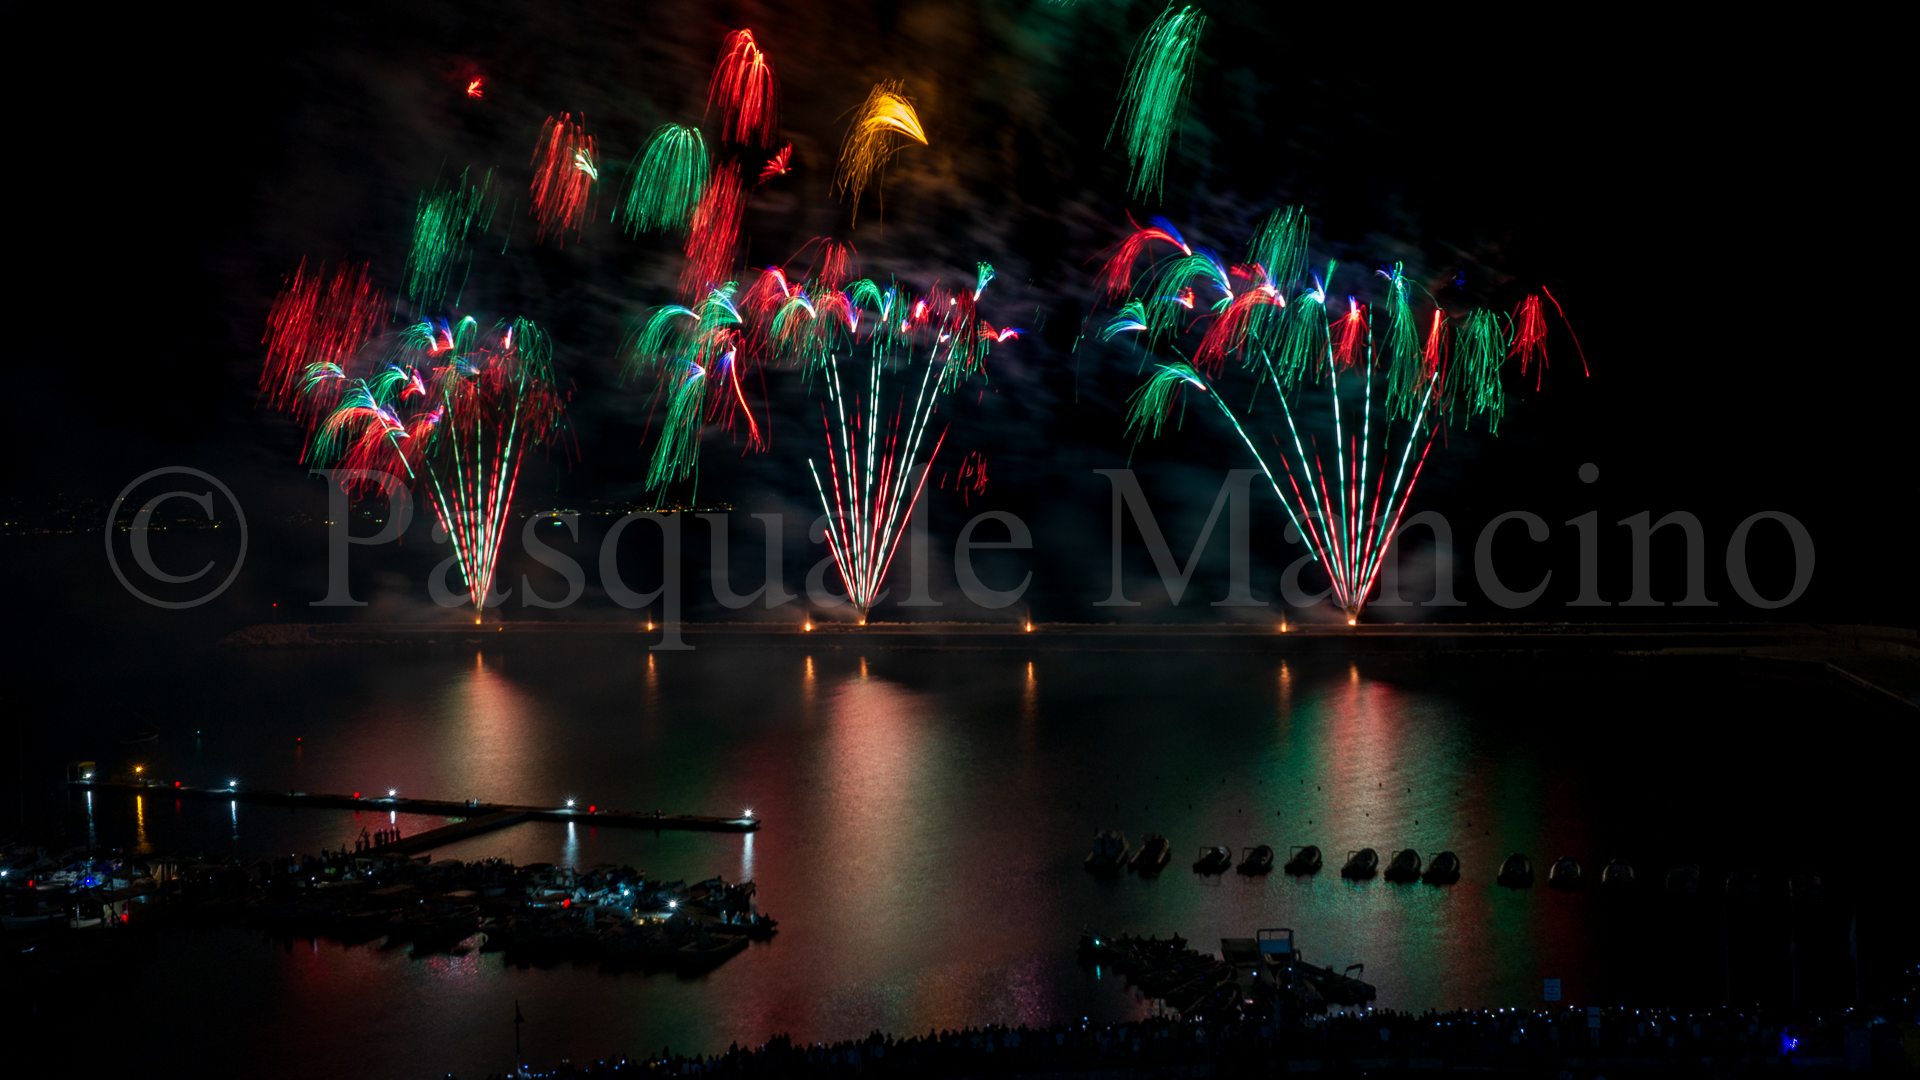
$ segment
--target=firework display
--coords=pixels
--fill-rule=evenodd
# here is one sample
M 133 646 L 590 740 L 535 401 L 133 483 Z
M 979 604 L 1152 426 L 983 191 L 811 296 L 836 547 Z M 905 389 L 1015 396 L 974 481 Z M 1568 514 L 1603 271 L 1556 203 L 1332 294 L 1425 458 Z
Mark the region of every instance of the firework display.
M 469 238 L 489 228 L 493 211 L 492 174 L 489 169 L 476 185 L 468 183 L 468 173 L 463 171 L 458 180 L 445 187 L 437 187 L 421 196 L 415 217 L 412 242 L 407 261 L 405 295 L 416 307 L 437 308 L 445 298 L 456 266 L 463 275 L 470 266 Z
M 929 298 L 908 298 L 891 285 L 883 289 L 871 280 L 856 281 L 845 293 L 823 292 L 818 303 L 808 304 L 805 289 L 797 289 L 780 307 L 792 315 L 801 358 L 821 371 L 828 398 L 822 410 L 826 445 L 825 470 L 810 457 L 808 467 L 827 519 L 826 540 L 851 602 L 862 622 L 881 593 L 888 568 L 945 440 L 944 429 L 920 458 L 939 397 L 979 369 L 991 344 L 1019 333 L 1015 330 L 995 332 L 976 316 L 975 303 L 993 273 L 984 262 L 979 269 L 978 288 L 955 295 L 936 288 Z M 841 374 L 859 345 L 865 345 L 867 374 L 864 395 Z M 902 385 L 888 397 L 884 376 L 897 372 Z M 827 332 L 818 336 L 806 332 L 817 325 Z
M 788 263 L 744 270 L 746 212 L 760 189 L 795 170 L 795 143 L 779 139 L 779 81 L 750 29 L 727 34 L 707 88 L 707 132 L 689 122 L 658 125 L 633 157 L 613 219 L 624 233 L 683 232 L 676 301 L 652 307 L 621 345 L 622 383 L 644 383 L 651 397 L 644 483 L 658 506 L 670 485 L 698 480 L 701 448 L 713 428 L 750 453 L 771 446 L 770 373 L 785 371 L 821 393 L 826 455 L 807 464 L 828 521 L 827 540 L 853 606 L 863 617 L 880 593 L 893 552 L 946 436 L 931 431 L 939 402 L 986 369 L 990 351 L 1022 334 L 981 317 L 980 302 L 996 271 L 981 261 L 967 280 L 910 291 L 884 275 L 861 276 L 852 247 L 829 237 L 809 241 Z M 1269 215 L 1238 265 L 1188 240 L 1164 217 L 1133 223 L 1094 279 L 1099 303 L 1111 309 L 1096 330 L 1102 342 L 1130 342 L 1157 363 L 1130 400 L 1126 428 L 1135 439 L 1159 435 L 1195 394 L 1211 404 L 1255 458 L 1350 620 L 1357 620 L 1436 437 L 1448 423 L 1478 423 L 1496 434 L 1510 401 L 1502 375 L 1510 361 L 1539 388 L 1548 369 L 1549 304 L 1564 326 L 1558 302 L 1543 288 L 1508 312 L 1420 310 L 1429 297 L 1399 262 L 1364 277 L 1310 265 L 1308 215 L 1296 206 Z M 392 295 L 376 287 L 367 264 L 294 271 L 269 315 L 261 397 L 305 423 L 311 464 L 404 474 L 428 488 L 476 604 L 485 604 L 523 452 L 550 443 L 565 421 L 547 337 L 528 320 L 486 324 L 460 310 L 474 269 L 474 242 L 489 230 L 497 203 L 493 171 L 465 171 L 419 196 L 402 276 Z M 1161 192 L 1166 152 L 1185 111 L 1207 19 L 1196 7 L 1167 6 L 1134 45 L 1109 140 L 1123 133 L 1134 197 Z M 531 162 L 530 203 L 538 243 L 581 241 L 601 176 L 597 145 L 572 112 L 547 116 Z M 895 154 L 929 139 L 901 80 L 879 81 L 851 114 L 831 183 L 850 203 L 849 228 Z M 986 462 L 970 454 L 952 476 L 955 491 L 979 493 Z M 1258 406 L 1280 422 L 1260 439 L 1250 430 Z M 1224 381 L 1249 379 L 1248 393 L 1222 394 Z M 1305 402 L 1324 393 L 1325 411 Z
M 1328 292 L 1338 267 L 1330 261 L 1322 273 L 1307 269 L 1308 217 L 1297 207 L 1272 213 L 1252 242 L 1247 263 L 1230 267 L 1211 250 L 1187 243 L 1171 224 L 1157 218 L 1119 243 L 1098 280 L 1109 300 L 1127 297 L 1100 332 L 1105 341 L 1133 339 L 1146 354 L 1169 353 L 1132 397 L 1126 424 L 1134 438 L 1157 437 L 1181 412 L 1184 398 L 1197 394 L 1225 420 L 1260 467 L 1291 522 L 1329 578 L 1334 601 L 1350 623 L 1357 622 L 1438 432 L 1448 421 L 1479 422 L 1495 432 L 1507 406 L 1501 368 L 1512 358 L 1544 368 L 1546 328 L 1538 296 L 1528 296 L 1511 317 L 1480 309 L 1456 315 L 1435 309 L 1424 346 L 1416 330 L 1411 284 L 1398 263 L 1373 275 L 1385 283 L 1385 315 L 1347 295 L 1337 317 L 1329 311 Z M 1261 390 L 1271 389 L 1282 426 L 1258 440 L 1250 430 Z M 1233 408 L 1218 388 L 1232 367 L 1254 383 L 1246 408 Z M 1326 389 L 1326 422 L 1315 431 L 1303 397 L 1309 387 Z M 1170 249 L 1136 276 L 1137 266 L 1157 246 Z
M 684 228 L 690 223 L 707 187 L 709 160 L 704 141 L 699 129 L 669 124 L 658 129 L 652 136 L 642 158 L 635 161 L 621 215 L 624 227 L 631 232 Z
M 743 187 L 738 164 L 727 162 L 716 166 L 703 194 L 693 211 L 684 249 L 686 260 L 681 277 L 681 293 L 692 298 L 723 282 L 731 272 L 737 255 L 741 222 L 747 205 L 748 193 Z
M 568 232 L 579 236 L 587 216 L 594 189 L 600 179 L 594 139 L 567 113 L 557 118 L 549 117 L 543 127 L 533 160 L 534 172 L 531 188 L 531 211 L 538 223 L 537 237 L 541 242 L 552 236 L 564 244 Z
M 728 35 L 714 70 L 709 91 L 709 111 L 719 109 L 721 138 L 730 143 L 745 146 L 770 146 L 778 126 L 778 83 L 772 67 L 758 46 L 750 29 L 741 29 Z
M 564 422 L 565 395 L 553 374 L 550 343 L 537 325 L 521 319 L 485 327 L 472 316 L 453 320 L 424 320 L 393 332 L 365 335 L 351 350 L 337 344 L 337 319 L 311 321 L 307 332 L 294 323 L 280 336 L 287 354 L 336 357 L 307 363 L 297 401 L 285 404 L 311 423 L 307 459 L 315 468 L 349 470 L 347 486 L 377 490 L 381 473 L 421 484 L 451 544 L 477 614 L 487 601 L 524 453 L 550 443 Z M 297 274 L 275 308 L 296 309 L 310 289 Z
M 835 177 L 835 187 L 849 196 L 852 206 L 852 221 L 856 226 L 861 195 L 877 180 L 889 159 L 911 142 L 927 145 L 927 138 L 912 103 L 901 94 L 902 83 L 896 81 L 877 84 L 858 108 L 844 140 Z
M 1167 7 L 1137 42 L 1129 60 L 1127 77 L 1109 139 L 1124 129 L 1126 153 L 1130 164 L 1129 190 L 1137 199 L 1151 192 L 1157 198 L 1162 190 L 1164 157 L 1186 108 L 1200 37 L 1206 27 L 1206 16 L 1194 7 Z
M 258 387 L 262 400 L 307 422 L 330 410 L 338 397 L 341 376 L 361 350 L 379 332 L 387 313 L 387 298 L 372 284 L 368 265 L 341 265 L 329 279 L 322 266 L 309 274 L 304 260 L 285 284 L 270 310 L 264 342 L 267 352 Z

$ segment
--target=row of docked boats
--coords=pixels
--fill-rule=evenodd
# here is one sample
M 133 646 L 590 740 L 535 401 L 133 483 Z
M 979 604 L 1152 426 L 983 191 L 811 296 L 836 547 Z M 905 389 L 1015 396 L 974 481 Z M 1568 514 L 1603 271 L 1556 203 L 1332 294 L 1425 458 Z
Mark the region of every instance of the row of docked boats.
M 1379 852 L 1370 847 L 1349 851 L 1339 870 L 1341 878 L 1364 881 L 1378 876 L 1395 883 L 1456 884 L 1462 877 L 1462 861 L 1456 853 L 1446 850 L 1425 858 L 1413 847 L 1396 851 L 1383 867 Z M 1087 871 L 1107 877 L 1129 870 L 1148 877 L 1160 873 L 1171 860 L 1171 845 L 1161 834 L 1148 833 L 1139 848 L 1132 848 L 1121 830 L 1101 829 L 1084 864 Z M 1191 870 L 1201 876 L 1219 876 L 1232 871 L 1251 877 L 1271 874 L 1277 858 L 1272 845 L 1262 844 L 1242 848 L 1238 860 L 1226 844 L 1199 847 Z M 1557 891 L 1579 891 L 1588 885 L 1588 873 L 1578 858 L 1562 855 L 1549 866 L 1546 884 Z M 1496 879 L 1498 886 L 1514 889 L 1532 888 L 1536 879 L 1533 863 L 1526 854 L 1514 852 L 1502 863 Z M 1291 847 L 1281 870 L 1292 876 L 1312 876 L 1322 871 L 1326 857 L 1315 844 Z M 1598 874 L 1598 887 L 1605 892 L 1623 891 L 1635 886 L 1639 876 L 1633 864 L 1622 857 L 1608 861 Z M 1685 864 L 1671 869 L 1663 879 L 1666 892 L 1677 895 L 1693 895 L 1701 891 L 1702 873 L 1698 864 Z M 1762 889 L 1758 873 L 1736 869 L 1726 876 L 1727 895 L 1738 898 L 1758 898 Z M 1817 900 L 1824 890 L 1818 875 L 1802 872 L 1787 879 L 1788 894 L 1796 900 Z
M 1131 847 L 1122 831 L 1102 828 L 1095 835 L 1093 846 L 1083 864 L 1086 870 L 1100 876 L 1114 876 L 1126 869 L 1145 876 L 1157 875 L 1171 860 L 1171 844 L 1158 833 L 1148 833 L 1138 850 Z M 1232 849 L 1224 844 L 1199 847 L 1191 871 L 1204 876 L 1223 875 L 1231 871 L 1250 877 L 1266 876 L 1274 871 L 1278 857 L 1272 844 L 1258 844 L 1242 848 L 1237 860 Z M 1383 875 L 1390 881 L 1451 885 L 1460 879 L 1461 861 L 1452 851 L 1444 851 L 1427 860 L 1411 847 L 1394 854 Z M 1281 869 L 1292 876 L 1311 876 L 1323 869 L 1324 855 L 1315 844 L 1292 847 Z M 1347 879 L 1368 879 L 1380 874 L 1380 855 L 1371 847 L 1349 852 L 1340 874 Z
M 1401 849 L 1388 861 L 1383 872 L 1378 852 L 1370 847 L 1348 852 L 1340 871 L 1341 877 L 1351 880 L 1367 880 L 1379 875 L 1395 883 L 1423 882 L 1432 885 L 1453 885 L 1461 878 L 1461 860 L 1453 851 L 1443 851 L 1426 859 L 1414 848 Z M 1317 846 L 1308 845 L 1292 850 L 1286 871 L 1299 877 L 1314 874 L 1322 868 L 1323 856 Z

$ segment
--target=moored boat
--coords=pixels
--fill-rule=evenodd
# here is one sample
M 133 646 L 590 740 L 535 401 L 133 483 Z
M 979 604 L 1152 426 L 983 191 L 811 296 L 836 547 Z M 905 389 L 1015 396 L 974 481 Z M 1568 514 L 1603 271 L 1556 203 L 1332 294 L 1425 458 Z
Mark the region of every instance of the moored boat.
M 1242 859 L 1236 868 L 1238 873 L 1249 876 L 1266 875 L 1272 871 L 1274 860 L 1274 852 L 1271 846 L 1264 844 L 1244 849 Z
M 1503 863 L 1497 879 L 1497 884 L 1511 889 L 1530 888 L 1534 883 L 1534 871 L 1530 860 L 1525 854 L 1516 852 L 1510 855 Z
M 1409 848 L 1398 851 L 1390 862 L 1384 874 L 1387 880 L 1400 883 L 1410 883 L 1416 881 L 1421 877 L 1422 861 L 1416 850 Z
M 1553 864 L 1549 872 L 1549 887 L 1561 891 L 1573 891 L 1581 889 L 1584 885 L 1584 869 L 1578 860 L 1571 856 L 1560 856 Z
M 1222 874 L 1233 866 L 1230 850 L 1226 847 L 1217 845 L 1201 848 L 1192 868 L 1194 872 L 1205 875 L 1213 875 Z
M 1102 829 L 1095 834 L 1093 850 L 1088 854 L 1083 864 L 1087 871 L 1103 876 L 1110 876 L 1117 873 L 1125 865 L 1129 846 L 1124 834 L 1114 829 Z
M 1620 890 L 1631 886 L 1635 880 L 1635 871 L 1631 864 L 1622 858 L 1615 858 L 1609 862 L 1602 872 L 1601 881 L 1602 887 L 1609 890 Z
M 1432 885 L 1451 885 L 1459 880 L 1461 873 L 1461 863 L 1457 855 L 1451 851 L 1443 851 L 1430 859 L 1422 876 L 1424 883 Z
M 1135 873 L 1145 876 L 1157 875 L 1168 864 L 1171 854 L 1171 844 L 1164 837 L 1156 833 L 1148 833 L 1128 864 Z
M 1315 874 L 1322 868 L 1323 858 L 1320 849 L 1313 844 L 1291 848 L 1289 859 L 1283 868 L 1288 875 L 1305 876 Z
M 748 939 L 743 935 L 713 935 L 703 925 L 693 940 L 681 946 L 675 953 L 675 965 L 681 974 L 696 974 L 710 970 L 747 947 Z
M 1364 848 L 1357 851 L 1349 852 L 1348 858 L 1341 871 L 1342 877 L 1350 879 L 1370 879 L 1377 873 L 1379 860 L 1377 852 L 1371 848 Z

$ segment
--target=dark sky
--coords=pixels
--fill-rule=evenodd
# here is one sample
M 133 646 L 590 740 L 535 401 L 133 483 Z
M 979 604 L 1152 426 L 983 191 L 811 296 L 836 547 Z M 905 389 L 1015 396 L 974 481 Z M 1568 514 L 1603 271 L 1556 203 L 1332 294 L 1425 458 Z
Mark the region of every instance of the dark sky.
M 679 258 L 671 240 L 627 237 L 607 222 L 626 164 L 657 124 L 700 121 L 712 58 L 727 30 L 750 25 L 779 73 L 796 170 L 758 196 L 745 219 L 752 263 L 778 262 L 815 235 L 852 241 L 867 271 L 921 285 L 966 276 L 979 258 L 1000 268 L 983 312 L 1036 332 L 993 353 L 988 382 L 951 402 L 949 447 L 986 455 L 991 485 L 966 506 L 944 494 L 929 505 L 938 538 L 981 509 L 1013 509 L 1035 528 L 1033 611 L 1061 621 L 1094 618 L 1106 571 L 1107 485 L 1090 470 L 1135 465 L 1183 554 L 1226 469 L 1250 464 L 1214 424 L 1132 449 L 1121 432 L 1139 361 L 1122 350 L 1072 345 L 1090 305 L 1094 255 L 1120 237 L 1125 214 L 1165 213 L 1193 239 L 1236 254 L 1267 209 L 1299 202 L 1315 217 L 1316 256 L 1350 268 L 1334 293 L 1370 289 L 1364 274 L 1392 260 L 1454 303 L 1506 308 L 1544 284 L 1565 304 L 1593 375 L 1559 336 L 1544 388 L 1525 386 L 1499 437 L 1454 430 L 1413 503 L 1453 519 L 1464 550 L 1492 514 L 1529 508 L 1556 526 L 1554 592 L 1529 618 L 1565 618 L 1574 572 L 1569 517 L 1597 508 L 1605 529 L 1604 592 L 1625 595 L 1627 515 L 1690 509 L 1706 523 L 1712 618 L 1748 618 L 1719 569 L 1728 533 L 1751 512 L 1782 509 L 1808 524 L 1820 552 L 1813 587 L 1788 616 L 1912 624 L 1911 377 L 1902 249 L 1882 107 L 1888 85 L 1869 43 L 1840 56 L 1815 30 L 1531 19 L 1473 25 L 1454 7 L 1395 22 L 1369 9 L 1313 24 L 1264 3 L 1211 3 L 1192 109 L 1170 160 L 1164 203 L 1128 201 L 1124 158 L 1105 143 L 1128 47 L 1158 9 L 1114 0 L 997 3 L 663 4 L 425 3 L 344 8 L 261 6 L 217 18 L 172 9 L 102 26 L 74 10 L 21 10 L 9 105 L 17 229 L 12 278 L 34 301 L 17 310 L 10 455 L 24 466 L 12 496 L 27 508 L 111 494 L 146 468 L 184 462 L 229 477 L 263 523 L 324 510 L 325 493 L 299 469 L 297 432 L 253 403 L 265 314 L 281 278 L 302 260 L 367 260 L 387 286 L 397 285 L 418 192 L 460 168 L 496 168 L 516 227 L 506 253 L 475 262 L 474 302 L 546 325 L 575 389 L 570 450 L 534 468 L 523 506 L 642 498 L 647 394 L 617 385 L 617 344 L 638 313 L 669 298 Z M 598 215 L 579 245 L 536 247 L 524 215 L 528 160 L 543 118 L 583 113 L 608 167 Z M 808 398 L 792 376 L 777 376 L 773 450 L 744 458 L 717 436 L 706 444 L 700 497 L 810 517 Z M 876 80 L 895 78 L 917 102 L 930 144 L 901 153 L 854 231 L 828 184 L 846 113 Z M 225 618 L 318 596 L 322 558 L 317 531 L 267 526 Z M 1256 592 L 1269 596 L 1288 548 L 1270 495 L 1258 509 Z M 377 554 L 382 589 L 425 601 L 419 552 Z M 1764 590 L 1782 591 L 1786 542 L 1755 537 Z M 1657 542 L 1656 593 L 1679 597 L 1678 537 Z M 1225 558 L 1208 557 L 1198 592 L 1219 596 Z M 112 587 L 93 564 L 72 588 Z M 1483 603 L 1448 617 L 1511 617 Z M 479 103 L 461 93 L 474 73 L 487 80 Z M 1603 474 L 1591 487 L 1574 476 L 1590 460 Z

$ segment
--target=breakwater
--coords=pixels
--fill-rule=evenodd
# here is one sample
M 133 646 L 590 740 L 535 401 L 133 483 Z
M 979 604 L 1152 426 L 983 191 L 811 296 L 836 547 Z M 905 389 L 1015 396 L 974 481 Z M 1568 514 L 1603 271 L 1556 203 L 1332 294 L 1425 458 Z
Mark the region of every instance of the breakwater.
M 237 787 L 207 788 L 172 781 L 89 778 L 85 776 L 68 781 L 75 789 L 200 800 L 304 808 L 389 812 L 457 817 L 472 822 L 486 817 L 486 828 L 472 827 L 418 834 L 393 850 L 419 851 L 495 828 L 524 821 L 570 822 L 587 821 L 597 826 L 619 826 L 659 830 L 686 830 L 741 833 L 757 831 L 762 820 L 752 816 L 729 817 L 621 810 L 599 807 L 552 807 L 418 798 L 398 795 L 333 794 Z M 436 834 L 442 834 L 436 843 L 421 844 Z

